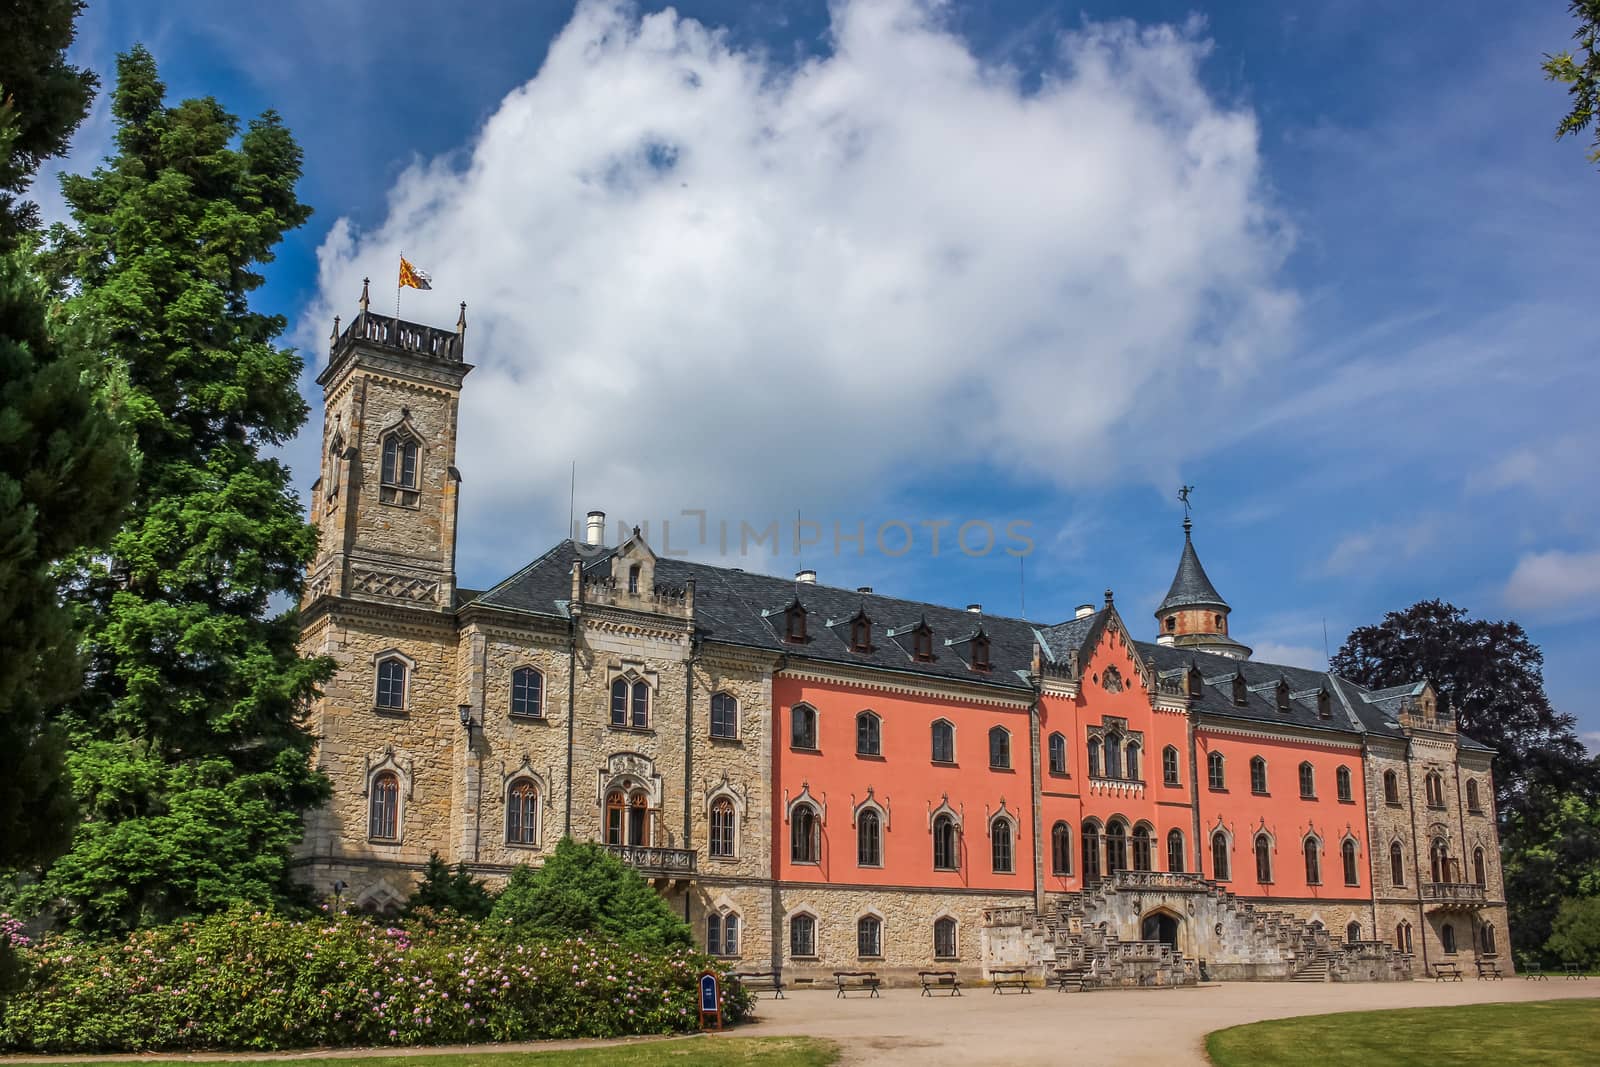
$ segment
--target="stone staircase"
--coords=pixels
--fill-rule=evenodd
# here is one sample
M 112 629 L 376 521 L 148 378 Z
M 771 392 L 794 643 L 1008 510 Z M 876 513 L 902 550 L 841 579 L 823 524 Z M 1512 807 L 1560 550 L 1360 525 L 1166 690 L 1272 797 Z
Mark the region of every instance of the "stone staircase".
M 1295 982 L 1320 983 L 1329 981 L 1329 960 L 1326 952 L 1319 952 L 1308 962 L 1293 974 L 1290 980 Z

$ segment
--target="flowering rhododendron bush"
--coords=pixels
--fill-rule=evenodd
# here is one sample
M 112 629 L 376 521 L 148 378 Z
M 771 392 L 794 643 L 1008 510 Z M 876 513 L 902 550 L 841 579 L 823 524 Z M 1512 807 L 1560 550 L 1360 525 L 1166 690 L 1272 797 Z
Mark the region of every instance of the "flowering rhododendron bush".
M 502 926 L 426 916 L 390 927 L 361 917 L 328 915 L 303 921 L 268 913 L 239 911 L 135 933 L 122 942 L 89 942 L 67 934 L 14 948 L 25 969 L 22 984 L 0 1007 L 0 1050 L 59 1052 L 204 1048 L 278 1048 L 331 1045 L 401 1045 L 664 1033 L 698 1028 L 697 981 L 709 958 L 689 950 L 647 954 L 588 939 L 533 943 L 519 941 Z M 724 1019 L 735 1022 L 750 1013 L 749 996 L 734 983 L 724 983 Z

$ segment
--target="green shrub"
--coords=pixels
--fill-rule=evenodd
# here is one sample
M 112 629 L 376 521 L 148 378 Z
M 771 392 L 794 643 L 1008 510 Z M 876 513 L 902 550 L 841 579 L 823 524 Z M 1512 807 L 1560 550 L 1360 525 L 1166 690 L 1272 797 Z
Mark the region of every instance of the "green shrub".
M 403 1045 L 664 1033 L 697 1029 L 697 978 L 710 959 L 688 950 L 648 953 L 591 938 L 529 943 L 454 917 L 388 927 L 357 917 L 331 915 L 303 922 L 241 909 L 209 918 L 135 933 L 123 942 L 91 943 L 69 934 L 18 949 L 27 973 L 0 1020 L 0 1051 L 65 1052 L 284 1048 L 327 1045 Z M 736 1022 L 750 1013 L 749 997 L 730 982 L 723 993 L 725 1018 Z
M 689 927 L 635 870 L 625 865 L 597 843 L 560 840 L 553 854 L 539 868 L 517 867 L 496 900 L 490 921 L 514 930 L 519 937 L 552 938 L 592 935 L 650 951 L 691 946 L 693 942 Z
M 1545 949 L 1566 963 L 1590 967 L 1600 963 L 1600 897 L 1562 898 Z
M 425 869 L 423 877 L 406 904 L 406 916 L 413 916 L 425 909 L 431 912 L 454 914 L 465 918 L 482 919 L 489 915 L 495 900 L 483 882 L 473 878 L 464 863 L 460 863 L 453 869 L 433 851 Z

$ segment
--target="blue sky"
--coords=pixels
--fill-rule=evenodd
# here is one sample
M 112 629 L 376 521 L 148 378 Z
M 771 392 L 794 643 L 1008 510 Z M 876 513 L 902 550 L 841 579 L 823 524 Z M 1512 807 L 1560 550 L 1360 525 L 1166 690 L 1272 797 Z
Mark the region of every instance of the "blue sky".
M 259 304 L 284 314 L 315 375 L 333 313 L 350 314 L 362 274 L 372 274 L 382 310 L 400 248 L 435 276 L 435 293 L 406 296 L 405 317 L 449 325 L 467 300 L 471 362 L 462 416 L 463 583 L 489 584 L 564 533 L 575 460 L 578 506 L 673 529 L 673 542 L 714 554 L 720 524 L 816 521 L 822 544 L 734 562 L 777 572 L 815 566 L 823 581 L 1020 614 L 1054 620 L 1112 587 L 1123 613 L 1147 632 L 1182 545 L 1177 485 L 1194 484 L 1196 546 L 1257 657 L 1316 666 L 1350 629 L 1426 596 L 1523 622 L 1544 648 L 1551 696 L 1600 742 L 1600 714 L 1585 685 L 1600 607 L 1600 500 L 1594 475 L 1593 247 L 1599 175 L 1578 144 L 1550 138 L 1566 97 L 1540 77 L 1540 55 L 1567 44 L 1566 4 L 1321 2 L 1258 5 L 846 2 L 649 5 L 414 2 L 250 5 L 90 0 L 76 56 L 109 78 L 115 53 L 138 39 L 154 50 L 173 96 L 213 94 L 240 115 L 278 108 L 307 151 L 302 196 L 318 213 L 284 245 Z M 105 152 L 109 130 L 102 105 L 80 133 L 67 167 L 80 170 Z M 315 476 L 318 419 L 288 455 L 304 486 Z M 1003 551 L 1007 523 L 1024 522 L 1033 548 L 1023 561 Z M 867 552 L 833 546 L 834 525 L 867 530 Z M 963 523 L 974 550 L 996 529 L 997 547 L 971 556 L 950 544 Z M 698 510 L 709 515 L 709 545 L 695 543 Z

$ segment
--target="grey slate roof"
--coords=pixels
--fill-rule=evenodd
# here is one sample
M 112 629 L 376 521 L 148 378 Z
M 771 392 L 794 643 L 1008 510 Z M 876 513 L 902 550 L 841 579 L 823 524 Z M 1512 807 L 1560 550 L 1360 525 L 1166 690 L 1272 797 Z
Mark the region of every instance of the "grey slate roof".
M 1155 613 L 1160 616 L 1172 608 L 1197 606 L 1218 607 L 1228 611 L 1228 604 L 1217 591 L 1206 574 L 1192 543 L 1190 523 L 1185 520 L 1185 543 L 1175 576 L 1166 596 Z

